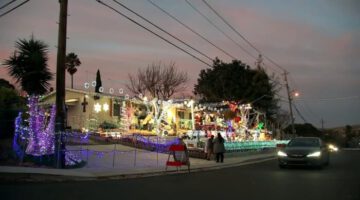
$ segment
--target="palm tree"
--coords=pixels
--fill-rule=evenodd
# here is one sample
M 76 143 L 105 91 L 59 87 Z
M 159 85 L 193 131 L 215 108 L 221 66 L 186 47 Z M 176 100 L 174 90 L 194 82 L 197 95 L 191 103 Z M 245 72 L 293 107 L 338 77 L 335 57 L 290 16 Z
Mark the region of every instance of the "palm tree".
M 23 90 L 27 92 L 30 95 L 42 95 L 46 93 L 50 85 L 49 81 L 53 79 L 53 75 L 50 71 L 47 64 L 48 60 L 48 45 L 43 42 L 44 41 L 34 39 L 34 35 L 29 40 L 23 39 L 19 39 L 15 44 L 16 49 L 13 54 L 8 59 L 4 61 L 4 65 L 7 67 L 9 75 L 16 79 L 16 82 L 19 83 Z
M 73 90 L 73 75 L 77 72 L 77 68 L 76 67 L 81 65 L 81 62 L 78 57 L 75 53 L 72 52 L 70 53 L 66 56 L 66 63 L 65 65 L 68 72 L 71 76 L 71 87 Z

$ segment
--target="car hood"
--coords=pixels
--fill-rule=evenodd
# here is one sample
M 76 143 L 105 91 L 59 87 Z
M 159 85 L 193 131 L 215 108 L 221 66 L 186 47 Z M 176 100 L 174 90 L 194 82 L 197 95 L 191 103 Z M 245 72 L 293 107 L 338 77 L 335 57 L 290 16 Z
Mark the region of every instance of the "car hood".
M 319 151 L 320 151 L 320 148 L 318 147 L 287 147 L 284 149 L 285 153 L 290 154 L 307 155 L 314 152 Z

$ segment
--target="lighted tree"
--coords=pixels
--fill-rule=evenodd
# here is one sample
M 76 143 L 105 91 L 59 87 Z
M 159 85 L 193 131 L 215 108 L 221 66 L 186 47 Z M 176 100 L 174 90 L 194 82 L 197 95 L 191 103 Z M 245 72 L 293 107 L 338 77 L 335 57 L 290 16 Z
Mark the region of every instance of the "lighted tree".
M 128 110 L 126 106 L 126 102 L 124 101 L 122 102 L 121 113 L 121 117 L 120 121 L 121 125 L 120 124 L 120 129 L 122 133 L 126 133 L 129 129 L 129 124 L 130 126 L 129 120 L 130 122 Z
M 38 97 L 33 96 L 29 98 L 29 113 L 27 133 L 28 139 L 28 144 L 26 150 L 26 154 L 36 156 L 49 155 L 54 153 L 54 143 L 55 113 L 56 111 L 55 106 L 52 106 L 50 113 L 50 115 L 47 115 L 44 109 L 40 108 L 38 104 Z

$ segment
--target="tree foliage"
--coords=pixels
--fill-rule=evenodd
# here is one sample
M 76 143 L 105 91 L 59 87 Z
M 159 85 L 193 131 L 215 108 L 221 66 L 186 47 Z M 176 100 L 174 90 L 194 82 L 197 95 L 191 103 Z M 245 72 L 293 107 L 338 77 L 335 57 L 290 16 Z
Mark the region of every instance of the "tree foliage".
M 143 95 L 149 94 L 152 98 L 156 98 L 166 100 L 176 93 L 184 89 L 185 89 L 185 84 L 188 80 L 187 72 L 178 71 L 173 62 L 168 65 L 163 65 L 159 62 L 160 63 L 153 63 L 145 69 L 139 69 L 136 75 L 128 74 L 130 83 L 125 86 L 133 93 L 136 94 L 145 94 Z
M 9 89 L 13 89 L 14 91 L 15 88 L 10 82 L 4 79 L 0 79 L 0 87 L 4 87 Z
M 225 63 L 216 58 L 211 68 L 201 70 L 197 83 L 194 88 L 194 94 L 200 96 L 201 100 L 207 102 L 217 102 L 225 100 L 228 101 L 235 101 L 241 103 L 252 103 L 254 107 L 255 107 L 266 113 L 269 117 L 276 113 L 277 108 L 277 100 L 274 96 L 277 90 L 277 82 L 272 80 L 263 68 L 252 69 L 247 65 L 239 60 L 234 60 L 230 63 Z
M 21 111 L 25 109 L 26 103 L 25 99 L 18 95 L 18 94 L 14 89 L 0 86 L 0 138 L 11 138 L 14 132 L 14 121 L 19 111 Z
M 296 135 L 306 137 L 321 137 L 321 131 L 320 131 L 315 127 L 311 124 L 309 123 L 306 123 L 302 124 L 294 124 L 295 132 L 296 130 Z M 291 133 L 291 124 L 284 129 L 285 133 Z
M 77 71 L 77 67 L 81 65 L 81 62 L 77 55 L 75 53 L 71 52 L 72 53 L 68 53 L 66 57 L 66 61 L 65 65 L 66 69 L 71 76 L 71 88 L 73 88 L 73 76 Z
M 102 87 L 102 84 L 100 71 L 98 68 L 96 76 L 96 81 L 95 92 L 98 93 L 102 93 L 100 91 L 100 87 Z
M 4 63 L 9 71 L 10 76 L 16 79 L 17 83 L 20 83 L 21 87 L 25 91 L 30 95 L 41 95 L 46 93 L 50 85 L 48 81 L 52 80 L 53 76 L 48 67 L 48 45 L 43 42 L 44 41 L 36 40 L 32 35 L 29 40 L 23 39 L 18 40 L 15 45 L 16 49 L 13 54 Z

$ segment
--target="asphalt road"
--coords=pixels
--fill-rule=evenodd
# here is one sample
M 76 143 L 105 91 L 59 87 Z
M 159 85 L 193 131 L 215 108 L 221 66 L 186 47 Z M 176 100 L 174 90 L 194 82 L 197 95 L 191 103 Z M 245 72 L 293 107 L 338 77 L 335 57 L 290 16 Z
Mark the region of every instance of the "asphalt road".
M 17 183 L 5 184 L 0 184 L 0 199 L 25 199 L 23 200 L 40 199 L 62 199 L 66 200 L 75 199 L 97 199 L 101 200 L 110 199 L 180 199 L 184 200 L 189 199 L 246 199 L 277 200 L 281 199 L 300 200 L 310 200 L 314 199 L 319 200 L 360 200 L 360 151 L 343 151 L 332 155 L 330 166 L 322 170 L 307 168 L 279 169 L 276 160 L 230 168 L 218 170 L 185 174 L 181 174 L 153 177 L 122 180 L 107 180 L 49 183 L 25 183 L 21 184 Z

